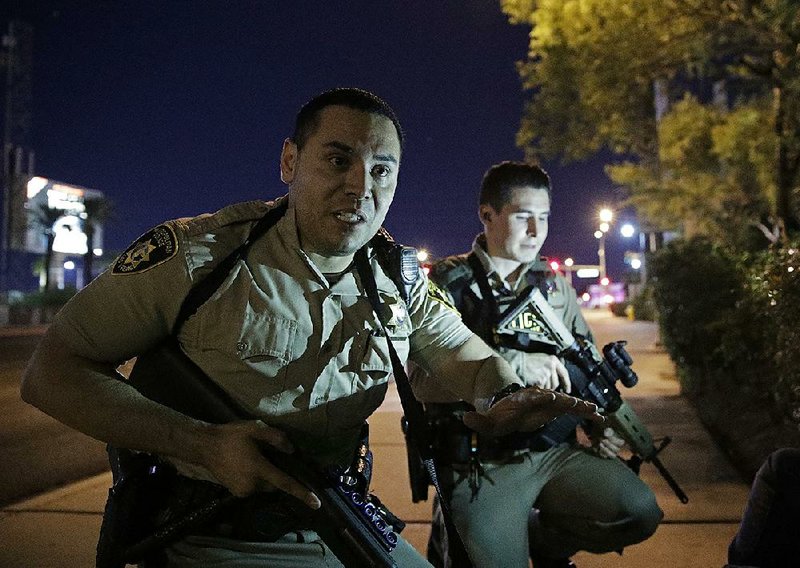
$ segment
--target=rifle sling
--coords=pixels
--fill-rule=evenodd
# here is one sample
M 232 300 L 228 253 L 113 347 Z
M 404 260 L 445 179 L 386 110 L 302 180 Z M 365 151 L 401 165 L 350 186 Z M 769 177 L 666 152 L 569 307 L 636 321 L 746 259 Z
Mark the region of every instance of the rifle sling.
M 466 551 L 463 541 L 454 524 L 448 502 L 444 496 L 439 483 L 433 459 L 433 442 L 427 427 L 427 423 L 423 406 L 415 397 L 403 364 L 398 355 L 388 332 L 382 315 L 381 304 L 375 279 L 367 257 L 366 248 L 362 247 L 355 253 L 355 264 L 370 302 L 386 338 L 394 375 L 403 410 L 408 424 L 408 435 L 415 439 L 423 462 L 431 481 L 439 497 L 448 538 Z

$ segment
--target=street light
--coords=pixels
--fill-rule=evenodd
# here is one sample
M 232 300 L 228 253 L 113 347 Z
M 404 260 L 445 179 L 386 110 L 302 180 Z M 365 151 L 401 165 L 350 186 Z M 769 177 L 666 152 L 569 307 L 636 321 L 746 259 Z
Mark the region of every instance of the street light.
M 611 223 L 613 219 L 613 212 L 611 209 L 604 207 L 599 210 L 598 215 L 600 222 L 599 228 L 594 234 L 598 241 L 598 255 L 600 270 L 600 275 L 601 281 L 605 279 L 607 275 L 606 257 L 605 250 L 605 234 L 609 231 Z
M 634 273 L 629 281 L 630 293 L 632 297 L 637 295 L 647 279 L 646 273 L 647 267 L 646 267 L 644 235 L 637 226 L 632 223 L 625 223 L 620 228 L 620 235 L 628 239 L 638 236 L 638 250 L 625 252 L 625 261 Z
M 636 232 L 636 228 L 633 224 L 629 223 L 624 223 L 620 228 L 620 235 L 625 238 L 630 238 L 634 236 Z

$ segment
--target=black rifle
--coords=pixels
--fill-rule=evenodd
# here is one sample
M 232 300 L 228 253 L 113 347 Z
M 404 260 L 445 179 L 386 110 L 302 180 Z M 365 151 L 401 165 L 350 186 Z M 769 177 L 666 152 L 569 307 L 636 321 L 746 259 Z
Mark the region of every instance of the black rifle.
M 608 424 L 625 439 L 634 455 L 627 463 L 637 473 L 642 462 L 652 463 L 656 468 L 682 503 L 687 503 L 689 499 L 656 456 L 671 442 L 669 437 L 664 438 L 659 447 L 655 446 L 651 435 L 634 411 L 623 399 L 615 383 L 619 380 L 626 387 L 632 387 L 639 381 L 636 373 L 631 369 L 632 359 L 625 349 L 625 341 L 612 342 L 603 348 L 603 357 L 599 356 L 587 341 L 575 338 L 555 313 L 537 287 L 530 287 L 508 308 L 496 327 L 496 333 L 500 336 L 525 336 L 525 342 L 531 345 L 550 346 L 567 362 L 573 393 L 577 397 L 597 404 L 608 419 Z M 535 433 L 545 447 L 552 446 L 566 439 L 580 422 L 579 418 L 564 414 Z
M 290 510 L 308 523 L 307 528 L 314 530 L 346 567 L 397 567 L 391 555 L 398 538 L 396 532 L 402 529 L 403 523 L 386 510 L 376 497 L 364 494 L 356 482 L 337 467 L 322 471 L 307 464 L 295 454 L 288 454 L 267 448 L 261 449 L 269 461 L 313 491 L 322 503 L 318 510 L 313 510 L 299 500 L 288 496 L 285 501 Z M 212 423 L 227 423 L 232 421 L 253 419 L 196 365 L 183 353 L 175 340 L 170 339 L 137 360 L 129 381 L 144 396 L 189 416 Z M 121 552 L 119 558 L 125 562 L 132 563 L 184 536 L 236 499 L 228 493 L 213 498 L 180 519 L 157 528 L 154 532 Z

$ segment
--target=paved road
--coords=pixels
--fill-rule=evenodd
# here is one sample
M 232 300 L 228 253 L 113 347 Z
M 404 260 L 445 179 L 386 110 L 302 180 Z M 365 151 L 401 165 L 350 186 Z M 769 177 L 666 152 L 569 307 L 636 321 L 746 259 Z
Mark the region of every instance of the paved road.
M 107 468 L 107 460 L 103 444 L 62 425 L 19 399 L 19 382 L 26 363 L 40 338 L 40 333 L 27 333 L 21 331 L 14 334 L 7 332 L 0 336 L 0 434 L 0 506 L 103 471 Z

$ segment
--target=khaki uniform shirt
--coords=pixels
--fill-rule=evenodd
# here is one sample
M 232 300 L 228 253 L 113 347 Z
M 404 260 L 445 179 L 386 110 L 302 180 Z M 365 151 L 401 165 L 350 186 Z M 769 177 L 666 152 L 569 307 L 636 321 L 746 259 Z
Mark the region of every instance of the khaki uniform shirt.
M 183 326 L 178 338 L 187 355 L 251 414 L 287 432 L 294 445 L 321 463 L 344 463 L 350 459 L 362 422 L 382 403 L 392 369 L 387 343 L 354 269 L 348 270 L 331 284 L 300 248 L 293 209 L 289 209 L 276 225 L 252 245 L 245 260 L 240 260 L 214 295 Z M 251 202 L 232 205 L 214 214 L 167 222 L 143 235 L 114 264 L 64 307 L 53 324 L 58 335 L 78 354 L 96 361 L 119 363 L 147 350 L 169 334 L 188 290 L 242 242 L 273 203 Z M 408 356 L 429 368 L 473 335 L 461 322 L 459 316 L 427 291 L 427 278 L 421 277 L 412 290 L 410 306 L 405 304 L 393 283 L 374 258 L 370 260 L 389 321 L 388 331 L 403 363 Z M 472 398 L 473 380 L 450 377 L 448 387 L 468 399 Z M 496 385 L 482 385 L 492 392 L 506 386 L 499 377 Z

